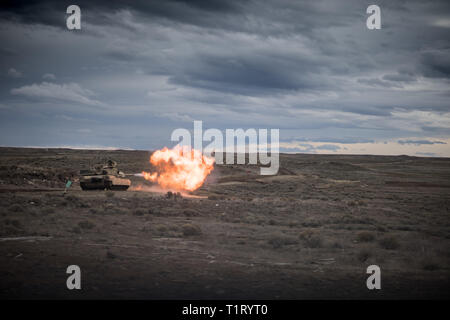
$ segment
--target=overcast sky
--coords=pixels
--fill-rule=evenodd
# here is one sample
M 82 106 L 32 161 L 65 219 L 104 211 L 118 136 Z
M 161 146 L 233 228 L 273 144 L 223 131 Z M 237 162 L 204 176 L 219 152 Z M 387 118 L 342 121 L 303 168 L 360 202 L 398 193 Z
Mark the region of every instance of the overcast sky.
M 40 146 L 113 147 L 139 149 L 154 149 L 170 144 L 170 133 L 176 128 L 192 129 L 194 120 L 202 120 L 205 128 L 280 128 L 281 151 L 322 153 L 406 154 L 420 156 L 450 156 L 450 1 L 372 1 L 350 0 L 307 1 L 143 1 L 114 2 L 108 1 L 12 1 L 2 5 L 0 16 L 0 146 Z M 366 9 L 372 3 L 381 7 L 382 30 L 366 29 Z M 81 30 L 67 30 L 66 25 L 66 7 L 77 3 L 81 9 Z

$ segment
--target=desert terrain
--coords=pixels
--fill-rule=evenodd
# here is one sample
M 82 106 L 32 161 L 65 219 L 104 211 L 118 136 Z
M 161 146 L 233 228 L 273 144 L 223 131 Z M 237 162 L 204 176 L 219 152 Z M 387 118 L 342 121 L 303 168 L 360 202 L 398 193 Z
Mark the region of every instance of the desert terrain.
M 152 170 L 149 162 L 150 152 L 51 149 L 0 148 L 0 295 L 2 299 L 248 299 L 437 299 L 450 298 L 450 159 L 401 156 L 373 156 L 280 154 L 280 170 L 277 176 L 259 176 L 259 166 L 241 165 L 218 165 L 201 188 L 180 198 L 168 198 L 166 192 L 137 176 L 131 176 L 132 186 L 128 191 L 82 191 L 76 181 L 65 195 L 64 187 L 68 178 L 76 180 L 79 170 L 112 158 L 126 174 Z M 366 268 L 373 263 L 381 267 L 381 290 L 368 290 L 366 286 Z M 66 285 L 66 267 L 77 264 L 81 269 L 81 290 L 67 290 Z

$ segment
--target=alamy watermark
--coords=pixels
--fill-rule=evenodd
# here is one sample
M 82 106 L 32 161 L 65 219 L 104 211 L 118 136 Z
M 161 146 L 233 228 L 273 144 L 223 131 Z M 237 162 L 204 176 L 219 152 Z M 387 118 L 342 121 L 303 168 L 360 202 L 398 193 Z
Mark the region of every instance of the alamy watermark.
M 81 270 L 79 266 L 77 265 L 71 265 L 67 267 L 66 272 L 66 273 L 71 275 L 66 279 L 66 285 L 69 290 L 77 289 L 80 290 L 81 288 Z
M 367 267 L 367 274 L 371 275 L 367 278 L 366 285 L 369 290 L 373 290 L 375 289 L 380 290 L 381 288 L 381 270 L 379 266 L 377 265 L 371 265 Z
M 278 173 L 279 167 L 279 129 L 270 129 L 270 135 L 268 129 L 255 129 L 251 128 L 244 131 L 244 129 L 225 129 L 225 144 L 224 141 L 224 134 L 218 129 L 211 128 L 203 131 L 203 121 L 194 121 L 193 140 L 193 148 L 201 152 L 207 156 L 214 157 L 217 164 L 224 164 L 224 159 L 226 164 L 261 164 L 260 171 L 260 175 L 274 175 Z M 178 128 L 173 131 L 171 135 L 171 141 L 178 142 L 178 146 L 182 147 L 185 152 L 192 148 L 192 136 L 190 131 L 184 128 Z M 210 142 L 204 149 L 203 145 L 203 141 Z

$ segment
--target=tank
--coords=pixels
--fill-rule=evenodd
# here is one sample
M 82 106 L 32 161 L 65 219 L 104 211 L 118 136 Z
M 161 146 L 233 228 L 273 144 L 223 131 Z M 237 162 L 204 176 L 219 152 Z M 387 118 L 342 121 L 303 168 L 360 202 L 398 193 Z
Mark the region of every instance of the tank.
M 100 164 L 96 165 L 89 170 L 80 170 L 80 187 L 84 190 L 115 190 L 124 191 L 128 189 L 131 184 L 130 180 L 125 178 L 126 176 L 124 173 L 118 170 L 116 162 L 112 160 L 108 160 L 106 164 Z

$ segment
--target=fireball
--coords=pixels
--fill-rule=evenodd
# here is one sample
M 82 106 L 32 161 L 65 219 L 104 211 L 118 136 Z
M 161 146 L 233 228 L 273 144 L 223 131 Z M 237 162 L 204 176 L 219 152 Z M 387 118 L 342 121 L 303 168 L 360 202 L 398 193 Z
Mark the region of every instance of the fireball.
M 187 150 L 177 147 L 171 149 L 165 148 L 155 151 L 150 158 L 150 163 L 157 169 L 154 173 L 142 172 L 143 177 L 147 180 L 158 183 L 163 189 L 171 189 L 193 191 L 201 187 L 209 173 L 213 170 L 215 159 L 203 155 L 200 151 L 193 149 Z

